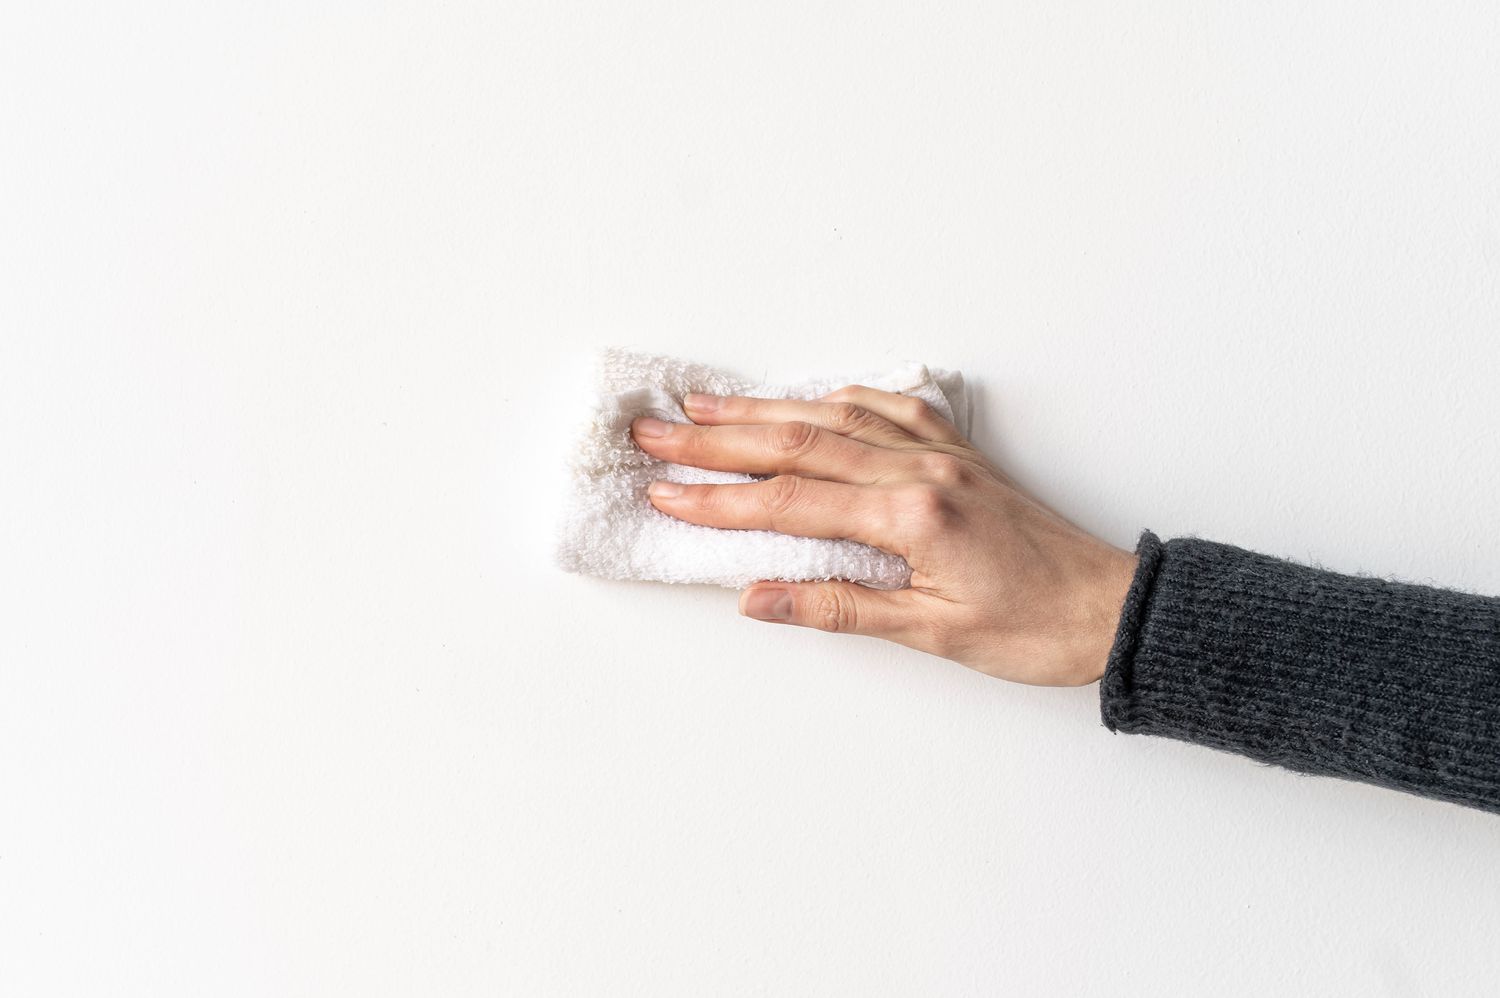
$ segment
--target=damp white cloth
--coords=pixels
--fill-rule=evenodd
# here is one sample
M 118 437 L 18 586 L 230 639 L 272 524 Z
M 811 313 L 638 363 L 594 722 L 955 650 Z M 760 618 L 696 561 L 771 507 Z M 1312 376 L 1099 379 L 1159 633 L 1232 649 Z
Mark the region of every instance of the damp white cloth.
M 723 529 L 688 523 L 660 512 L 646 498 L 646 488 L 654 478 L 684 483 L 749 483 L 766 477 L 693 468 L 653 459 L 635 444 L 628 430 L 634 418 L 646 415 L 677 423 L 689 423 L 680 400 L 689 393 L 811 400 L 848 384 L 859 384 L 921 398 L 967 436 L 970 413 L 962 375 L 909 362 L 884 373 L 825 378 L 788 385 L 758 384 L 696 363 L 610 348 L 597 359 L 595 403 L 571 457 L 571 483 L 559 531 L 556 559 L 564 570 L 613 579 L 712 584 L 740 588 L 761 580 L 799 581 L 847 579 L 885 590 L 909 586 L 910 568 L 902 558 L 851 540 L 805 538 L 767 531 Z

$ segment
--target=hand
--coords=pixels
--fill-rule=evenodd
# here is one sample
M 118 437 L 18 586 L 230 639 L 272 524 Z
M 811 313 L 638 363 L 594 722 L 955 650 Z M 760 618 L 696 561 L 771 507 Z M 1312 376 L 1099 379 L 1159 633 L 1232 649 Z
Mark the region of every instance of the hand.
M 692 522 L 721 528 L 764 529 L 811 537 L 853 539 L 903 557 L 912 568 L 911 589 L 883 592 L 848 582 L 760 582 L 742 591 L 740 612 L 756 619 L 880 637 L 953 660 L 995 677 L 1039 685 L 1083 685 L 1101 678 L 1137 559 L 1087 534 L 1018 489 L 946 421 L 919 399 L 851 385 L 815 401 L 688 395 L 683 404 L 694 426 L 641 417 L 632 424 L 633 440 L 653 457 L 688 466 L 776 476 L 753 484 L 699 485 L 653 482 L 649 499 L 662 512 Z

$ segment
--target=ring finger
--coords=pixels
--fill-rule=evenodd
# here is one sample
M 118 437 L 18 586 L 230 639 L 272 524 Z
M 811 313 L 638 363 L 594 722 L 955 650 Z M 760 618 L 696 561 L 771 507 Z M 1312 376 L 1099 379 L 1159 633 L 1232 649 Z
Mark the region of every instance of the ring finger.
M 886 490 L 784 475 L 751 484 L 686 485 L 667 481 L 654 481 L 647 492 L 652 504 L 664 513 L 694 523 L 719 528 L 768 530 L 805 537 L 852 539 L 899 554 L 890 504 Z
M 947 444 L 963 443 L 963 438 L 956 427 L 919 398 L 880 390 L 861 385 L 849 385 L 821 397 L 821 401 L 828 403 L 845 403 L 852 404 L 877 415 L 922 440 Z

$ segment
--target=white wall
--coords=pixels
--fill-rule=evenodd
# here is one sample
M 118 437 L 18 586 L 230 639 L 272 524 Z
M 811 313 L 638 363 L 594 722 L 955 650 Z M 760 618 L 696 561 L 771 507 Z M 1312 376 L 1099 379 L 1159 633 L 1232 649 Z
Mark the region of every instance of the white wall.
M 1094 691 L 1013 688 L 894 646 L 739 619 L 731 591 L 601 583 L 553 570 L 549 537 L 577 379 L 594 347 L 619 342 L 775 377 L 880 367 L 906 357 L 964 369 L 981 387 L 978 441 L 1044 497 L 1121 546 L 1143 529 L 1200 535 L 1335 567 L 1500 593 L 1496 390 L 1500 363 L 1500 18 L 1493 4 L 632 4 L 385 4 L 314 13 L 303 5 L 29 6 L 7 12 L 0 47 L 0 970 L 8 994 L 1483 994 L 1500 974 L 1500 818 L 1376 789 L 1291 775 L 1197 747 L 1105 732 Z

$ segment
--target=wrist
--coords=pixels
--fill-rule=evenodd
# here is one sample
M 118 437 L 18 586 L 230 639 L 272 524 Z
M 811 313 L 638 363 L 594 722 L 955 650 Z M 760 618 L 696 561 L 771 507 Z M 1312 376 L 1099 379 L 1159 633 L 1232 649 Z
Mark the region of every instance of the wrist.
M 1138 558 L 1133 554 L 1108 545 L 1096 566 L 1090 571 L 1081 602 L 1082 621 L 1076 633 L 1078 639 L 1073 652 L 1070 674 L 1071 685 L 1086 685 L 1099 681 L 1103 676 L 1118 630 L 1121 613 L 1138 565 Z

